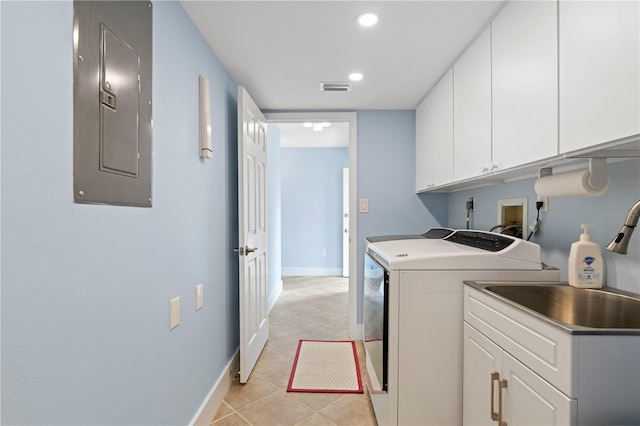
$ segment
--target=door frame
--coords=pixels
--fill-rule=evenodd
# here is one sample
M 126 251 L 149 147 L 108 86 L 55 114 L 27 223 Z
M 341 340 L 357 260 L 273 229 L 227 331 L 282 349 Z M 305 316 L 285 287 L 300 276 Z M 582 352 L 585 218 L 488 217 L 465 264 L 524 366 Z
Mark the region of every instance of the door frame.
M 310 121 L 349 122 L 349 148 L 348 152 L 349 168 L 349 208 L 350 212 L 349 223 L 349 275 L 348 279 L 349 285 L 349 332 L 352 339 L 361 340 L 363 336 L 362 326 L 357 323 L 358 303 L 358 293 L 357 248 L 358 244 L 357 221 L 357 136 L 356 128 L 357 124 L 357 112 L 297 112 L 293 113 L 265 112 L 264 116 L 268 122 L 301 122 Z
M 342 206 L 343 220 L 342 224 L 343 232 L 342 236 L 343 254 L 343 277 L 349 277 L 349 267 L 350 261 L 349 250 L 350 246 L 349 221 L 351 214 L 349 203 L 349 167 L 343 169 L 343 181 Z M 345 228 L 344 214 L 347 218 L 346 227 Z M 345 233 L 347 234 L 345 239 Z M 346 243 L 346 249 L 344 248 Z

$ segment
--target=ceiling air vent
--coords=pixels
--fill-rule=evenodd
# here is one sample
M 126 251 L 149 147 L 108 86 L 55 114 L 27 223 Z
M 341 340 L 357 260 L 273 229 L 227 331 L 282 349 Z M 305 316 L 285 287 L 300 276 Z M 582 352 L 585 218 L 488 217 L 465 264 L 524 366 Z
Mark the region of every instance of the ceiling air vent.
M 350 83 L 320 83 L 319 89 L 320 91 L 329 92 L 346 92 L 351 90 L 352 88 L 352 84 Z

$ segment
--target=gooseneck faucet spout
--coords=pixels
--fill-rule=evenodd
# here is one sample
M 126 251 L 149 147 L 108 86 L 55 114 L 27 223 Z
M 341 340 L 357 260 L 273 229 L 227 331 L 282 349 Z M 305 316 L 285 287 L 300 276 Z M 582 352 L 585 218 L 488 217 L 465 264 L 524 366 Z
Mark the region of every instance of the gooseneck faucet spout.
M 617 235 L 609 244 L 606 248 L 614 253 L 627 254 L 627 250 L 630 238 L 638 222 L 640 214 L 640 201 L 638 201 L 631 209 L 627 217 L 623 226 Z

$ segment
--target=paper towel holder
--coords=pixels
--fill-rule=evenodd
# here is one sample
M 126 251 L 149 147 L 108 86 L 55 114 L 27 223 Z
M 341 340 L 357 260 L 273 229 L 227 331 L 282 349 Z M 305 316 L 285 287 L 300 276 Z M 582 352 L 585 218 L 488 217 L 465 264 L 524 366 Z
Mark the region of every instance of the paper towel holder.
M 596 191 L 604 190 L 608 185 L 607 164 L 607 158 L 599 158 L 589 158 L 589 170 L 587 182 L 590 188 Z M 538 178 L 548 177 L 553 175 L 553 168 L 547 166 L 539 169 Z

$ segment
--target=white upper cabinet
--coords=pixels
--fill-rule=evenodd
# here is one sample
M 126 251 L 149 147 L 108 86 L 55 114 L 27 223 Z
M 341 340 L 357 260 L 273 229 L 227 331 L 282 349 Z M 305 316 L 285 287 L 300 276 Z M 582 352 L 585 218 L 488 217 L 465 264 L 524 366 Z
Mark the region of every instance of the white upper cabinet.
M 558 154 L 558 69 L 557 2 L 547 1 L 518 1 L 508 3 L 492 23 L 492 56 L 493 112 L 493 160 L 498 170 L 528 163 Z
M 454 155 L 454 180 L 457 181 L 478 176 L 491 170 L 491 152 L 492 148 L 491 129 L 491 32 L 489 26 L 454 64 Z
M 453 181 L 453 82 L 452 71 L 450 68 L 418 108 L 416 112 L 416 188 L 417 192 L 427 190 L 435 186 L 443 185 Z
M 489 183 L 493 175 L 514 176 L 530 173 L 543 164 L 563 161 L 574 152 L 584 155 L 617 141 L 624 143 L 640 139 L 640 2 L 636 0 L 521 0 L 508 2 L 487 28 L 458 59 L 416 111 L 416 188 L 418 192 L 434 189 L 463 188 L 479 180 Z
M 560 153 L 568 152 L 640 133 L 640 3 L 636 1 L 563 1 L 559 5 L 559 65 L 560 87 L 559 97 L 560 115 Z
M 416 110 L 416 151 L 415 155 L 416 161 L 415 171 L 416 175 L 416 193 L 430 188 L 432 181 L 432 174 L 428 162 L 427 141 L 427 137 L 426 133 L 427 129 L 427 113 L 428 111 L 426 98 L 418 107 Z

